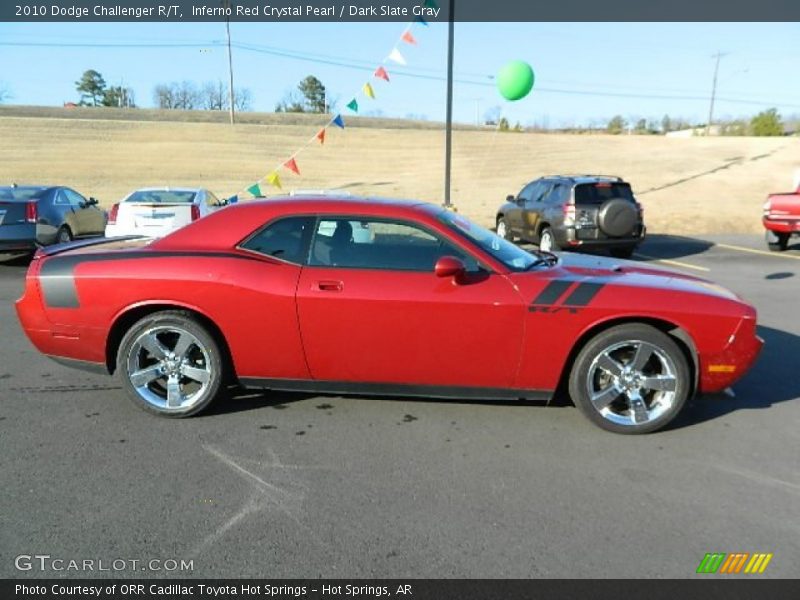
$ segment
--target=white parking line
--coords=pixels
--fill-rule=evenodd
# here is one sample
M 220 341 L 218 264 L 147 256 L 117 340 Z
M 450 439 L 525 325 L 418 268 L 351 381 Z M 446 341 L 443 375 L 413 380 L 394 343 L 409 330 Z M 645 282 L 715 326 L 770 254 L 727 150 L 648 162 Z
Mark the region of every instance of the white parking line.
M 674 266 L 697 270 L 709 273 L 710 269 L 702 266 L 666 259 L 660 259 L 656 257 L 651 256 L 642 254 L 637 252 L 634 256 Z
M 714 245 L 717 247 L 740 251 L 769 256 L 777 258 L 785 258 L 797 260 L 800 260 L 800 255 L 792 254 L 788 254 L 784 252 L 774 252 L 738 246 L 718 243 Z

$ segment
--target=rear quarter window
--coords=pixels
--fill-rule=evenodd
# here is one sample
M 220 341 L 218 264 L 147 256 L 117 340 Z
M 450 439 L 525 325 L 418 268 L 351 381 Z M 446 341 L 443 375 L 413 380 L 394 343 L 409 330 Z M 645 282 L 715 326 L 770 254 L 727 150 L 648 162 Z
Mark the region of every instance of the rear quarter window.
M 598 205 L 602 204 L 608 200 L 619 198 L 634 202 L 633 194 L 630 185 L 626 183 L 620 183 L 601 182 L 597 183 L 592 183 L 580 184 L 575 187 L 575 200 L 576 204 L 589 204 Z

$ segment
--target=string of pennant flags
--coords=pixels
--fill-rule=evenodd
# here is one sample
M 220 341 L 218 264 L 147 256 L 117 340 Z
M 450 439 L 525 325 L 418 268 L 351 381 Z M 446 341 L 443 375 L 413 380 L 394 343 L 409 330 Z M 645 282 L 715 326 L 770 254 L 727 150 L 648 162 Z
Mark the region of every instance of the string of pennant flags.
M 345 119 L 341 113 L 335 113 L 326 124 L 321 127 L 315 134 L 287 158 L 279 163 L 265 175 L 254 183 L 243 188 L 228 199 L 228 203 L 237 203 L 245 193 L 254 198 L 263 196 L 263 185 L 281 190 L 283 186 L 281 175 L 285 173 L 290 173 L 296 176 L 300 176 L 301 172 L 296 158 L 305 150 L 312 145 L 324 145 L 327 130 L 332 127 L 345 130 Z M 369 78 L 346 105 L 347 109 L 354 114 L 358 113 L 360 108 L 359 100 L 362 96 L 370 100 L 376 100 L 375 85 L 380 80 L 384 85 L 390 83 L 389 63 L 403 66 L 407 64 L 400 48 L 404 45 L 414 46 L 419 45 L 411 30 L 415 23 L 428 28 L 428 22 L 421 16 L 417 16 L 414 20 L 406 25 L 402 33 L 390 52 L 377 67 Z M 434 0 L 425 0 L 424 6 L 431 8 L 439 8 Z

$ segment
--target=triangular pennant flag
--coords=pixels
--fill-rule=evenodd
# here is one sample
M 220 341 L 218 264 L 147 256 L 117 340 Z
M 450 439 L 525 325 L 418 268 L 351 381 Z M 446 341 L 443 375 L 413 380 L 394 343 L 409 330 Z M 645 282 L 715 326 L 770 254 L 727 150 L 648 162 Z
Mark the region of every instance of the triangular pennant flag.
M 345 128 L 345 124 L 343 119 L 341 115 L 340 114 L 336 115 L 332 121 L 332 123 L 341 128 Z
M 375 97 L 374 91 L 370 83 L 365 83 L 363 87 L 363 91 L 365 95 L 372 99 L 376 98 Z
M 284 167 L 298 175 L 300 175 L 300 172 L 295 159 L 294 158 L 290 158 L 289 160 L 284 163 Z
M 398 64 L 403 65 L 407 64 L 404 58 L 397 48 L 394 48 L 387 58 L 393 61 Z
M 319 140 L 320 144 L 324 144 L 325 140 L 325 131 L 327 131 L 323 128 L 315 136 L 317 140 Z
M 421 24 L 422 25 L 426 27 L 428 26 L 428 22 L 421 16 L 417 16 L 415 20 Z
M 279 176 L 277 172 L 272 172 L 265 177 L 266 181 L 271 185 L 279 189 L 282 188 Z
M 417 41 L 416 40 L 413 36 L 410 31 L 406 31 L 402 36 L 401 39 L 407 43 L 413 45 L 417 45 Z
M 348 109 L 349 109 L 356 113 L 358 112 L 358 104 L 356 99 L 354 98 L 346 105 Z
M 239 194 L 231 196 L 227 201 L 227 204 L 234 204 L 238 203 L 239 197 L 238 199 L 238 195 Z
M 387 72 L 383 66 L 379 66 L 376 70 L 373 77 L 377 78 L 382 79 L 388 82 L 390 81 L 389 77 Z
M 251 194 L 254 197 L 258 197 L 262 196 L 262 193 L 260 187 L 258 183 L 257 183 L 247 188 L 247 192 Z
M 425 0 L 424 5 L 425 7 L 432 8 L 438 8 L 438 4 L 433 0 Z

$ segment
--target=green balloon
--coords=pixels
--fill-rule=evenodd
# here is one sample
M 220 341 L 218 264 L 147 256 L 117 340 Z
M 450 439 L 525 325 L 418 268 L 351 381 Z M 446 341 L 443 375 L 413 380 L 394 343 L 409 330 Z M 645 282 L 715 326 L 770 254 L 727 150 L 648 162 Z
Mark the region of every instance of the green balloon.
M 497 86 L 500 93 L 506 100 L 515 101 L 524 98 L 533 88 L 535 76 L 532 67 L 526 62 L 520 60 L 516 60 L 508 63 L 501 68 L 497 77 Z

